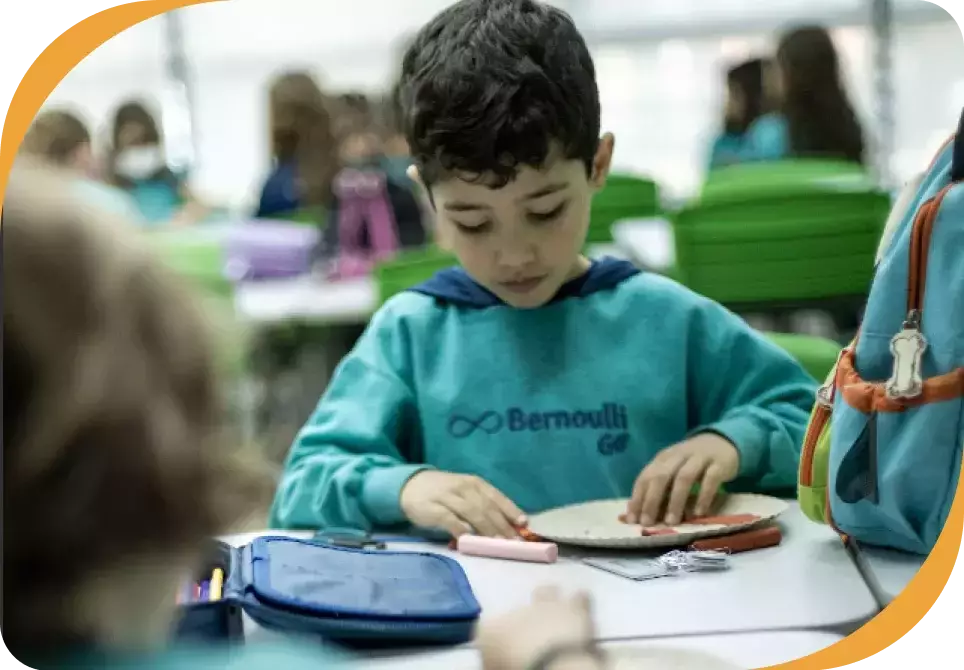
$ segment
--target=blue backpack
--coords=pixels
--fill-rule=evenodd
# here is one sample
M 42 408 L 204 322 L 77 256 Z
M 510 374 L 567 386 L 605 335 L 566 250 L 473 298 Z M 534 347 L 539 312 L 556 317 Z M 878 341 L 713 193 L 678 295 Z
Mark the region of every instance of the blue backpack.
M 826 486 L 827 520 L 842 533 L 863 542 L 927 555 L 941 533 L 957 489 L 964 446 L 964 232 L 964 114 L 959 132 L 945 145 L 923 177 L 905 212 L 894 212 L 893 227 L 885 235 L 861 330 L 855 342 L 841 353 L 832 381 L 818 393 L 818 402 L 831 414 Z

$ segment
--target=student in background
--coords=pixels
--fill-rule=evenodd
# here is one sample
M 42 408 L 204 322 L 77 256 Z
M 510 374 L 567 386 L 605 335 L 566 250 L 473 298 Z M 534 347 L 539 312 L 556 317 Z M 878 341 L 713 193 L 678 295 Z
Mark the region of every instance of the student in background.
M 724 116 L 723 131 L 713 144 L 709 164 L 710 169 L 716 168 L 739 162 L 741 150 L 745 140 L 745 135 L 750 125 L 764 114 L 764 92 L 763 85 L 765 65 L 763 59 L 753 59 L 730 68 L 727 74 L 726 98 Z
M 331 103 L 331 127 L 337 147 L 339 168 L 332 183 L 333 197 L 330 204 L 322 244 L 322 256 L 333 269 L 331 273 L 341 278 L 368 273 L 370 257 L 391 255 L 400 249 L 421 246 L 425 240 L 425 229 L 422 222 L 423 213 L 411 184 L 393 179 L 386 169 L 382 130 L 379 126 L 377 108 L 363 93 L 351 92 L 337 96 Z M 339 260 L 348 255 L 361 259 L 351 271 L 338 270 L 342 265 Z M 389 239 L 395 240 L 395 244 L 387 244 Z
M 91 136 L 86 126 L 75 114 L 62 110 L 40 111 L 26 134 L 21 147 L 22 154 L 36 157 L 53 166 L 67 170 L 73 179 L 74 189 L 83 202 L 109 210 L 133 223 L 146 224 L 132 198 L 124 191 L 105 183 L 99 179 L 91 142 Z
M 186 183 L 185 176 L 174 172 L 167 164 L 161 136 L 157 123 L 145 106 L 138 102 L 128 102 L 117 108 L 112 122 L 111 139 L 112 143 L 107 168 L 111 182 L 130 193 L 137 203 L 143 217 L 153 224 L 191 225 L 198 222 L 207 215 L 208 209 L 194 197 Z
M 18 251 L 5 256 L 3 316 L 4 411 L 3 431 L 4 549 L 1 624 L 4 643 L 19 660 L 39 670 L 148 668 L 155 670 L 226 668 L 241 670 L 359 667 L 335 651 L 319 646 L 249 644 L 233 648 L 169 645 L 178 590 L 200 561 L 199 546 L 260 510 L 269 477 L 256 460 L 249 460 L 225 430 L 223 402 L 210 337 L 200 306 L 140 239 L 97 209 L 79 207 L 59 177 L 21 159 L 12 171 L 3 211 L 4 242 Z M 591 655 L 592 622 L 586 598 L 539 592 L 532 606 L 482 624 L 479 630 L 483 667 L 489 670 L 523 670 L 557 649 L 566 650 L 545 668 L 603 668 Z
M 595 499 L 630 498 L 626 518 L 632 523 L 679 522 L 687 511 L 708 512 L 719 486 L 775 491 L 795 487 L 800 447 L 817 385 L 792 358 L 727 310 L 675 283 L 611 258 L 593 262 L 583 256 L 592 198 L 606 184 L 615 138 L 600 132 L 600 105 L 593 58 L 571 18 L 558 8 L 533 0 L 460 0 L 429 21 L 405 56 L 402 81 L 408 136 L 417 167 L 411 174 L 423 184 L 436 208 L 436 238 L 461 264 L 389 300 L 373 317 L 364 335 L 340 365 L 322 400 L 292 446 L 272 508 L 272 527 L 409 527 L 515 538 L 528 513 Z M 698 482 L 702 493 L 692 506 L 688 496 Z
M 263 186 L 256 214 L 257 218 L 286 218 L 310 211 L 312 220 L 320 223 L 326 220 L 333 197 L 333 181 L 340 168 L 337 143 L 334 132 L 329 104 L 313 77 L 306 72 L 289 72 L 278 77 L 272 84 L 269 91 L 269 113 L 271 153 L 274 165 Z
M 809 26 L 789 31 L 780 41 L 773 66 L 766 69 L 765 82 L 768 97 L 772 99 L 778 112 L 763 116 L 751 126 L 742 155 L 743 160 L 777 160 L 785 158 L 813 158 L 838 160 L 863 164 L 866 160 L 863 132 L 842 81 L 838 54 L 830 34 L 823 27 Z

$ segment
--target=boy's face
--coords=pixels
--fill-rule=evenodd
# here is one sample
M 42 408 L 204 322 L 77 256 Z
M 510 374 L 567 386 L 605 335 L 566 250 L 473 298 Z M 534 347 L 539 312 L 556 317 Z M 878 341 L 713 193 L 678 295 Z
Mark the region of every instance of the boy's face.
M 498 189 L 489 188 L 485 179 L 474 182 L 455 177 L 445 179 L 431 186 L 437 214 L 437 236 L 440 246 L 454 253 L 469 275 L 508 305 L 519 308 L 537 308 L 549 302 L 565 282 L 585 272 L 589 262 L 581 255 L 588 228 L 592 196 L 603 186 L 610 167 L 614 138 L 607 134 L 601 140 L 594 162 L 592 177 L 587 177 L 584 162 L 550 157 L 543 169 L 522 166 L 512 181 Z

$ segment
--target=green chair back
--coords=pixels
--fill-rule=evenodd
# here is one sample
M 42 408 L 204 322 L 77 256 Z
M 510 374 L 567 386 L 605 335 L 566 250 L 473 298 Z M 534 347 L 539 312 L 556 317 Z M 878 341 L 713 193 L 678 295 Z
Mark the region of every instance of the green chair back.
M 678 276 L 690 289 L 732 307 L 757 306 L 827 300 L 865 294 L 871 281 L 877 244 L 890 209 L 890 195 L 876 188 L 859 169 L 839 164 L 800 161 L 738 167 L 718 171 L 698 199 L 682 209 L 673 217 Z
M 223 249 L 224 227 L 168 229 L 147 232 L 160 258 L 179 275 L 183 277 L 197 290 L 209 322 L 215 329 L 218 348 L 218 355 L 227 374 L 236 375 L 244 374 L 247 368 L 248 337 L 236 318 L 234 302 L 234 284 L 225 276 L 224 269 L 225 262 Z
M 798 334 L 774 333 L 765 333 L 766 337 L 797 360 L 806 371 L 816 380 L 822 383 L 826 378 L 836 363 L 841 347 L 838 343 L 824 338 Z
M 879 190 L 877 185 L 861 165 L 849 162 L 808 159 L 789 159 L 776 162 L 761 162 L 732 165 L 712 171 L 708 174 L 697 200 L 704 205 L 755 197 L 764 191 L 772 197 L 784 197 L 812 193 L 824 193 L 829 191 L 872 192 Z
M 605 187 L 594 197 L 591 208 L 590 225 L 586 243 L 595 244 L 603 244 L 612 242 L 612 225 L 618 221 L 628 219 L 653 217 L 658 215 L 660 211 L 658 186 L 652 180 L 625 174 L 613 174 L 608 177 Z
M 393 296 L 429 279 L 437 272 L 457 264 L 457 258 L 434 246 L 429 246 L 424 248 L 404 250 L 391 260 L 377 264 L 373 272 L 378 291 L 379 304 L 383 304 Z

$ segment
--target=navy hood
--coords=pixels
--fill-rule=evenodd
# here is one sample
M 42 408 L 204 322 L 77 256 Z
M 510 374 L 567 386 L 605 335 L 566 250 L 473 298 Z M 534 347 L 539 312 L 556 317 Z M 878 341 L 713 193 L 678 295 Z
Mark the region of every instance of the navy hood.
M 460 266 L 440 271 L 424 283 L 408 290 L 429 296 L 443 302 L 456 305 L 481 309 L 505 304 L 502 300 L 476 282 Z M 583 297 L 614 288 L 627 279 L 639 274 L 640 270 L 628 262 L 607 257 L 592 261 L 589 269 L 584 274 L 565 283 L 549 303 L 550 304 L 574 297 Z

